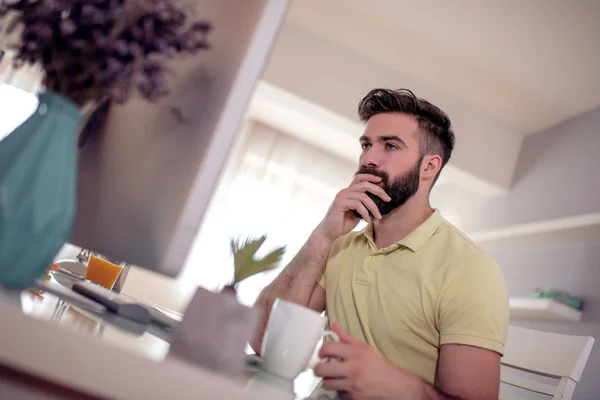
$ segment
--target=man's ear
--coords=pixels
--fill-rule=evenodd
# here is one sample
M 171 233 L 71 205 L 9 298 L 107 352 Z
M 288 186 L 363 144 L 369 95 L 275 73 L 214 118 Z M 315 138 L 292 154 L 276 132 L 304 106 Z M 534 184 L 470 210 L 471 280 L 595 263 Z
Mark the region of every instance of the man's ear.
M 426 180 L 432 180 L 436 177 L 440 170 L 442 166 L 442 160 L 439 154 L 427 154 L 423 159 L 421 167 L 421 177 Z

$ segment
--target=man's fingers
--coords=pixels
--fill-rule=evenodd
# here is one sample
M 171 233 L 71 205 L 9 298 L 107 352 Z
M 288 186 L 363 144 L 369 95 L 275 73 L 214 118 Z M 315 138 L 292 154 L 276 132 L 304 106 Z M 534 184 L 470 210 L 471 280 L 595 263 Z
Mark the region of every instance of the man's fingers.
M 339 342 L 335 342 L 331 341 L 323 344 L 319 352 L 319 358 L 337 358 L 343 360 L 351 358 L 354 351 L 354 346 L 350 345 L 346 343 Z
M 371 220 L 369 213 L 369 212 L 363 203 L 358 199 L 349 199 L 351 198 L 347 199 L 346 200 L 345 204 L 341 205 L 347 210 L 354 210 L 358 212 L 363 218 L 366 222 L 370 222 Z
M 324 378 L 342 378 L 351 376 L 351 372 L 348 363 L 342 362 L 336 362 L 326 361 L 320 363 L 315 367 L 313 371 L 316 376 Z
M 352 186 L 348 188 L 353 191 L 365 192 L 369 192 L 379 197 L 386 202 L 391 201 L 391 197 L 386 193 L 384 189 L 377 185 L 373 183 L 369 182 L 362 182 Z
M 378 219 L 382 218 L 381 214 L 377 206 L 373 201 L 367 194 L 359 192 L 351 192 L 348 194 L 348 198 L 360 201 L 371 213 L 374 216 Z
M 378 176 L 370 174 L 356 174 L 351 184 L 351 185 L 366 181 L 377 183 L 380 182 L 382 178 Z
M 337 334 L 340 339 L 340 342 L 352 345 L 357 345 L 362 346 L 366 344 L 364 343 L 355 337 L 350 334 L 346 332 L 341 328 L 337 322 L 333 322 L 331 329 Z
M 334 390 L 340 392 L 350 392 L 353 386 L 352 379 L 346 378 L 334 378 L 330 379 L 323 379 L 323 387 L 328 390 Z

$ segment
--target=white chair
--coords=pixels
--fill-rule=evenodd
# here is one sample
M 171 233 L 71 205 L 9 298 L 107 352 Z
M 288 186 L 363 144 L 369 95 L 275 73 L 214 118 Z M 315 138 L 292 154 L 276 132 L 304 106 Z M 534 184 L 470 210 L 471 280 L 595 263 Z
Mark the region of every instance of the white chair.
M 594 343 L 594 338 L 583 336 L 574 336 L 540 331 L 510 326 L 504 355 L 502 361 L 500 400 L 525 399 L 513 393 L 510 387 L 520 388 L 520 392 L 530 393 L 534 395 L 545 395 L 553 400 L 570 400 L 583 372 Z M 546 383 L 549 379 L 553 383 Z

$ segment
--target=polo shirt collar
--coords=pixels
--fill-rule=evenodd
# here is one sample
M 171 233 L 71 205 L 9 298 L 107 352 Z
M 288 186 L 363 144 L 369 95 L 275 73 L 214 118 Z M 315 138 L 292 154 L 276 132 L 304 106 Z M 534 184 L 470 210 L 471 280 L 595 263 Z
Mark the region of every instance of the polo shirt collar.
M 424 246 L 426 242 L 430 239 L 440 226 L 444 220 L 439 210 L 435 209 L 433 213 L 430 217 L 404 238 L 385 249 L 392 247 L 397 248 L 399 245 L 407 248 L 414 252 L 416 252 Z M 365 236 L 371 246 L 375 248 L 373 237 L 373 224 L 369 223 L 360 233 Z

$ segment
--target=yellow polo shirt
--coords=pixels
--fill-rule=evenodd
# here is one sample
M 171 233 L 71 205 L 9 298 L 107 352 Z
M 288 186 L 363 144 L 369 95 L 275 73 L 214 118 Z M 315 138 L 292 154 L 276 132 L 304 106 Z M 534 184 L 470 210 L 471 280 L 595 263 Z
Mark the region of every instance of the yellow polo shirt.
M 323 273 L 317 281 L 326 290 L 326 310 L 330 323 L 337 322 L 350 334 L 375 347 L 391 362 L 416 374 L 430 383 L 434 382 L 439 349 L 442 344 L 464 344 L 488 349 L 503 354 L 509 319 L 509 302 L 503 275 L 496 262 L 442 217 L 437 209 L 424 223 L 402 240 L 386 248 L 377 249 L 372 237 L 372 225 L 359 232 L 353 232 L 338 239 L 332 247 Z

